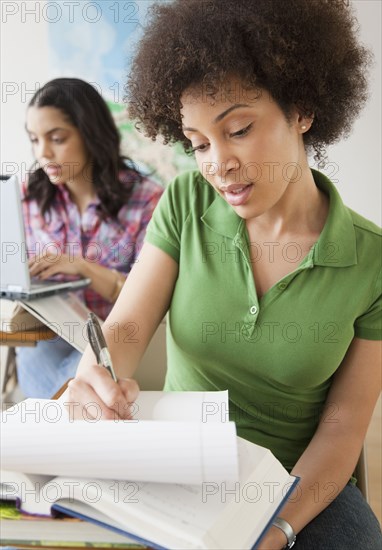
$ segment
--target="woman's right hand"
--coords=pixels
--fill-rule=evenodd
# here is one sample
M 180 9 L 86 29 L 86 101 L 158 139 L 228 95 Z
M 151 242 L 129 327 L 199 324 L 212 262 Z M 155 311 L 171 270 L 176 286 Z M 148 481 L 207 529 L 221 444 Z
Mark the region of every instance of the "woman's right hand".
M 58 255 L 57 254 L 45 253 L 46 254 L 31 256 L 29 259 L 28 264 L 31 276 L 36 277 L 42 280 L 46 280 L 56 275 L 60 274 L 80 276 L 84 276 L 83 272 L 85 268 L 85 260 L 80 256 L 73 256 L 62 253 Z
M 69 382 L 67 389 L 60 399 L 66 407 L 69 414 L 70 420 L 81 419 L 90 421 L 103 420 L 128 420 L 133 418 L 134 403 L 139 393 L 139 387 L 137 383 L 134 379 L 119 379 L 118 382 L 114 382 L 107 370 L 101 366 L 92 364 L 85 366 L 77 373 L 76 377 Z

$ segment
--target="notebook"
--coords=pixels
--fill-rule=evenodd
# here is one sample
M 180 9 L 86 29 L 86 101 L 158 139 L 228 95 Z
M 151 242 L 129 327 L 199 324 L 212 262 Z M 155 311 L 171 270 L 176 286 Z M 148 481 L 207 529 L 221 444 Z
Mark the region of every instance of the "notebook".
M 68 281 L 47 281 L 31 280 L 28 265 L 27 249 L 21 202 L 21 196 L 19 182 L 17 176 L 13 176 L 7 179 L 1 178 L 0 185 L 0 229 L 1 249 L 0 272 L 0 296 L 9 299 L 21 299 L 28 300 L 69 290 L 74 291 L 88 286 L 91 281 L 86 278 Z

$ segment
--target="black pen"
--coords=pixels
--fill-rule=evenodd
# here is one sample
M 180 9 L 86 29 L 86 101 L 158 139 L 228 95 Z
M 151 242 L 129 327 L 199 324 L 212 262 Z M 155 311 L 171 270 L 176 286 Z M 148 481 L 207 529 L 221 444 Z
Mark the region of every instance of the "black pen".
M 94 353 L 96 357 L 97 363 L 101 365 L 108 370 L 114 381 L 117 382 L 117 378 L 113 368 L 111 357 L 99 322 L 98 319 L 94 313 L 90 312 L 88 318 L 86 325 L 88 338 L 89 342 Z

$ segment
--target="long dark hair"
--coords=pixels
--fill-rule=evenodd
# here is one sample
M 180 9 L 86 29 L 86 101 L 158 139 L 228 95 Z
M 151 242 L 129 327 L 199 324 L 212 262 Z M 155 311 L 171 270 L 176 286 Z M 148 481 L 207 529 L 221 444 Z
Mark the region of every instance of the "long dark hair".
M 90 157 L 92 183 L 100 200 L 99 211 L 101 219 L 116 218 L 121 207 L 127 203 L 130 195 L 130 188 L 119 180 L 118 173 L 128 165 L 132 179 L 140 182 L 143 178 L 130 159 L 120 154 L 120 135 L 106 102 L 93 86 L 82 80 L 75 78 L 58 78 L 50 81 L 37 91 L 28 106 L 45 107 L 53 107 L 60 110 L 78 130 L 83 140 L 86 149 Z M 30 173 L 25 200 L 36 200 L 43 216 L 50 210 L 57 192 L 57 187 L 51 183 L 48 177 L 41 167 Z

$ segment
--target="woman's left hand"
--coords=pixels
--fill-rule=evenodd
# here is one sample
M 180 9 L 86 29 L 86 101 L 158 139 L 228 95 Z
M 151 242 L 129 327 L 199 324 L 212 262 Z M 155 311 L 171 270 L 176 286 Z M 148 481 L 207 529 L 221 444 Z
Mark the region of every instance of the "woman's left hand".
M 276 527 L 271 526 L 271 527 L 264 536 L 256 547 L 256 550 L 280 550 L 284 548 L 287 542 L 285 535 L 281 531 L 281 530 Z

